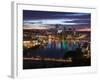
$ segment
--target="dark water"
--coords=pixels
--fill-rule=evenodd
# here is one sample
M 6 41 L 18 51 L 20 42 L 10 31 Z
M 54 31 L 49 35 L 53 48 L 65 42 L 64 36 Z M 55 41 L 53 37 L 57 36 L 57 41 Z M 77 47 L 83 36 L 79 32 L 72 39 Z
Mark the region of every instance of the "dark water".
M 39 48 L 41 49 L 31 50 L 30 49 L 29 54 L 32 56 L 36 56 L 34 55 L 39 56 L 45 57 L 56 58 L 63 57 L 64 53 L 65 55 L 66 50 L 62 49 L 64 50 L 58 49 L 49 49 Z
M 23 51 L 24 57 L 30 57 L 34 56 L 32 57 L 37 56 L 43 57 L 56 58 L 67 58 L 69 56 L 74 59 L 73 60 L 71 63 L 60 62 L 44 61 L 43 60 L 39 61 L 31 60 L 33 61 L 29 60 L 23 60 L 23 69 L 30 69 L 43 68 L 47 68 L 62 67 L 68 67 L 83 66 L 90 66 L 91 64 L 91 60 L 90 58 L 86 59 L 82 58 L 82 53 L 83 55 L 82 50 L 83 49 L 79 46 L 84 43 L 80 42 L 82 44 L 76 43 L 68 43 L 65 41 L 60 41 L 58 42 L 48 42 L 48 44 L 44 46 L 40 47 L 38 46 L 34 48 L 28 49 L 27 49 Z
M 44 47 L 39 47 L 38 45 L 38 47 L 25 50 L 24 49 L 24 54 L 31 56 L 36 56 L 49 57 L 59 58 L 60 56 L 60 58 L 64 56 L 64 54 L 68 52 L 69 51 L 75 51 L 78 47 L 79 49 L 79 44 L 77 43 L 67 43 L 67 42 L 63 40 L 64 41 L 60 41 L 56 42 L 58 41 L 53 42 L 52 40 L 52 42 L 48 42 L 48 44 L 43 46 Z M 74 54 L 74 53 L 73 52 L 73 54 Z

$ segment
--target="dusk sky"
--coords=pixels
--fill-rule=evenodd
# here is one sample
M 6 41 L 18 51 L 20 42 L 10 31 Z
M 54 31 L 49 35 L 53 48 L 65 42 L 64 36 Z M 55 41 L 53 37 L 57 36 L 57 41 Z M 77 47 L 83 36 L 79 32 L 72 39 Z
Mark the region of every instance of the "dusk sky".
M 27 10 L 23 10 L 23 24 L 27 26 L 30 26 L 31 24 L 31 26 L 35 24 L 48 25 L 52 25 L 59 24 L 69 26 L 85 26 L 90 27 L 91 21 L 91 14 L 89 13 L 83 13 L 79 12 L 81 13 L 71 12 L 58 12 L 44 11 L 35 11 Z

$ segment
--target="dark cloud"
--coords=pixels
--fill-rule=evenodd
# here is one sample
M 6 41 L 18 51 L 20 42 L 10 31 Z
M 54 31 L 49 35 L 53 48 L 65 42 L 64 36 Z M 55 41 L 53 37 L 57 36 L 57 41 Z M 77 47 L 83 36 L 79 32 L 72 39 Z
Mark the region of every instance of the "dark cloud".
M 67 23 L 65 24 L 69 23 L 67 24 L 72 23 L 76 23 L 76 25 L 84 26 L 82 25 L 86 26 L 84 25 L 89 26 L 90 26 L 91 22 L 91 14 L 89 13 L 83 13 L 79 12 L 81 13 L 77 12 L 79 13 L 75 12 L 58 12 L 44 11 L 35 11 L 27 10 L 23 10 L 23 20 L 25 21 L 30 20 L 34 20 L 32 21 L 36 20 L 42 20 L 51 19 L 49 20 L 57 19 L 55 20 L 59 19 L 57 20 L 62 19 L 64 19 L 64 21 L 60 21 L 64 23 L 64 24 Z M 73 21 L 69 21 L 66 19 L 69 19 Z M 42 23 L 41 21 L 39 22 Z

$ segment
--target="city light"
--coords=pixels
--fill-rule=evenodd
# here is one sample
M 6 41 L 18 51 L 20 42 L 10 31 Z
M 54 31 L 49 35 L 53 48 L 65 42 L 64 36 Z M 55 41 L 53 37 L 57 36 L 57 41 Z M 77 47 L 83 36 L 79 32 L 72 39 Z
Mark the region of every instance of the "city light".
M 23 13 L 23 69 L 38 68 L 43 68 L 60 67 L 64 67 L 83 66 L 90 66 L 91 64 L 91 53 L 90 49 L 91 37 L 91 15 L 90 13 L 86 13 L 62 12 L 55 12 L 37 11 L 30 11 L 24 10 Z

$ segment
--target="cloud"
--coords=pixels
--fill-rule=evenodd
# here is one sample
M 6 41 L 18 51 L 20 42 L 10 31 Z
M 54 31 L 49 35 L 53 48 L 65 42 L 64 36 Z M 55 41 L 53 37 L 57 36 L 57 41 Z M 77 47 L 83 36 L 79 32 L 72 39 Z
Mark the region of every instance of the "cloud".
M 83 25 L 87 24 L 85 25 L 89 24 L 89 20 L 87 19 L 39 19 L 37 20 L 24 20 L 24 25 L 28 25 L 32 24 L 30 25 L 34 24 L 38 24 L 45 25 L 43 24 L 48 25 L 46 24 L 51 25 L 59 24 L 64 25 L 82 25 L 83 23 Z

